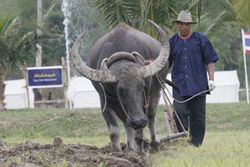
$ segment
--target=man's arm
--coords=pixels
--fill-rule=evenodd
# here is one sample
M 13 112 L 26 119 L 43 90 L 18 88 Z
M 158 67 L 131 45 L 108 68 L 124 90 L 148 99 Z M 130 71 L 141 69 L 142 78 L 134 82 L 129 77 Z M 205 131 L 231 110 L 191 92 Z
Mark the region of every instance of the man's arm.
M 213 62 L 211 64 L 210 62 L 207 66 L 207 69 L 209 80 L 213 80 L 214 82 L 214 76 L 215 66 Z
M 209 79 L 208 84 L 208 89 L 211 91 L 213 91 L 215 88 L 216 87 L 214 81 L 214 75 L 215 67 L 213 61 L 211 64 L 210 62 L 207 66 L 208 75 Z

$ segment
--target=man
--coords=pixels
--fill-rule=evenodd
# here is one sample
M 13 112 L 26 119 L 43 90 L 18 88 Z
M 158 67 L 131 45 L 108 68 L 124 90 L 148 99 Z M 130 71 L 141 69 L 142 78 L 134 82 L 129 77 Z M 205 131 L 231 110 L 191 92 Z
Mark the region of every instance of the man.
M 206 111 L 206 92 L 212 91 L 215 87 L 214 80 L 214 72 L 215 68 L 214 63 L 219 59 L 211 44 L 209 40 L 201 33 L 193 32 L 191 27 L 195 22 L 192 21 L 191 13 L 186 10 L 182 10 L 175 21 L 179 32 L 171 37 L 170 42 L 170 66 L 172 66 L 172 81 L 177 85 L 178 89 L 173 89 L 173 95 L 175 99 L 173 103 L 176 112 L 175 119 L 178 131 L 189 130 L 190 139 L 189 143 L 197 147 L 201 145 L 203 141 L 205 133 L 206 117 L 205 119 Z M 196 96 L 193 98 L 191 97 Z

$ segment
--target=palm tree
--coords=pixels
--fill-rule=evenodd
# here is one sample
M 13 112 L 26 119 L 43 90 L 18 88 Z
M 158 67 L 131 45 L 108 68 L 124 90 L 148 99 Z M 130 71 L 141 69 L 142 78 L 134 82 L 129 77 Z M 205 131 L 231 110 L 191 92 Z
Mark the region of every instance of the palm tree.
M 177 16 L 180 10 L 184 9 L 188 9 L 192 11 L 195 15 L 195 19 L 199 20 L 201 13 L 201 6 L 202 0 L 190 0 L 186 1 L 182 0 L 136 0 L 138 1 L 130 0 L 119 0 L 121 1 L 113 0 L 92 0 L 91 2 L 94 7 L 98 9 L 106 22 L 110 27 L 113 27 L 121 22 L 125 22 L 129 25 L 145 32 L 153 35 L 153 29 L 147 21 L 148 19 L 152 20 L 158 24 L 165 29 L 172 31 L 174 31 L 172 22 Z
M 232 1 L 227 1 L 225 2 L 228 7 L 231 7 L 226 11 L 231 11 L 231 9 L 233 13 L 234 11 L 236 21 L 240 23 L 244 26 L 246 26 L 250 31 L 250 1 L 248 0 L 230 0 Z
M 7 71 L 6 62 L 8 62 L 7 56 L 11 54 L 9 49 L 7 45 L 6 33 L 11 25 L 12 21 L 12 19 L 4 18 L 3 17 L 0 21 L 0 56 L 0 111 L 3 110 L 4 106 L 4 94 L 5 86 L 4 82 Z
M 0 111 L 4 109 L 4 96 L 5 86 L 4 81 L 8 70 L 15 68 L 20 68 L 21 65 L 25 64 L 28 60 L 28 59 L 32 57 L 33 53 L 29 51 L 31 47 L 32 49 L 33 40 L 36 38 L 33 32 L 25 33 L 22 32 L 22 26 L 19 18 L 17 17 L 13 18 L 3 17 L 4 18 L 0 18 Z
M 250 1 L 248 0 L 223 0 L 217 1 L 219 0 L 213 0 L 213 2 L 218 4 L 218 6 L 220 6 L 224 13 L 224 17 L 230 18 L 228 20 L 232 21 L 236 21 L 242 25 L 246 27 L 250 30 Z

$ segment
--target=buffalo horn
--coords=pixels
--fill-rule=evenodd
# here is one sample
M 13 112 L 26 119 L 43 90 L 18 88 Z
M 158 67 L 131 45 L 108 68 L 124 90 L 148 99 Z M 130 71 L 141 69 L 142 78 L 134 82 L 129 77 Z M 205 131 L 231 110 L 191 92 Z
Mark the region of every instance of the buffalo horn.
M 80 74 L 93 81 L 104 82 L 115 82 L 116 80 L 115 76 L 111 74 L 111 73 L 108 69 L 104 70 L 99 70 L 93 69 L 87 66 L 83 61 L 80 56 L 78 49 L 80 45 L 80 41 L 82 37 L 83 37 L 85 33 L 81 33 L 83 34 L 78 35 L 72 47 L 71 52 L 71 61 L 75 68 Z
M 158 57 L 151 63 L 150 64 L 143 67 L 142 67 L 144 72 L 145 70 L 144 77 L 154 76 L 153 75 L 158 72 L 165 66 L 168 61 L 169 54 L 170 50 L 169 43 L 169 38 L 166 34 L 162 29 L 162 28 L 152 21 L 150 19 L 149 22 L 155 26 L 160 36 L 160 39 L 162 46 Z

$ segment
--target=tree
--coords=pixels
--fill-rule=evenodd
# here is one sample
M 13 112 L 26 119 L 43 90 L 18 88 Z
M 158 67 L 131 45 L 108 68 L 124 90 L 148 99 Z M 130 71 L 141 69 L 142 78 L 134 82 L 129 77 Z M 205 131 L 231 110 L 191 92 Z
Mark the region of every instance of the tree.
M 199 20 L 201 13 L 201 4 L 202 0 L 187 0 L 189 1 L 183 0 L 141 0 L 137 1 L 131 0 L 119 0 L 121 1 L 113 0 L 92 0 L 91 2 L 94 7 L 98 9 L 103 17 L 106 23 L 111 27 L 113 27 L 119 23 L 124 22 L 131 26 L 150 34 L 156 33 L 154 32 L 152 27 L 147 20 L 149 19 L 155 22 L 165 29 L 167 29 L 171 31 L 175 31 L 174 26 L 171 21 L 175 19 L 180 10 L 187 9 L 191 10 L 195 14 L 194 19 Z
M 0 19 L 0 110 L 4 110 L 4 94 L 5 86 L 4 81 L 8 70 L 15 68 L 19 68 L 32 57 L 32 53 L 30 49 L 32 48 L 32 44 L 35 39 L 35 35 L 31 32 L 23 34 L 22 30 L 22 26 L 19 17 L 12 18 L 4 17 Z
M 240 79 L 241 86 L 245 85 L 244 81 L 243 62 L 242 53 L 242 49 L 241 38 L 240 29 L 243 28 L 248 31 L 250 31 L 250 1 L 248 0 L 222 0 L 216 1 L 218 0 L 212 0 L 217 6 L 224 13 L 223 17 L 225 18 L 226 25 L 230 24 L 230 22 L 237 22 L 239 25 L 236 32 L 232 32 L 238 35 L 233 38 L 230 40 L 235 42 L 231 44 L 231 53 L 224 56 L 233 57 L 237 56 L 237 62 L 234 58 L 234 64 L 236 61 L 237 64 L 239 77 Z M 232 64 L 233 62 L 229 63 L 230 58 L 225 58 L 223 57 L 224 64 L 226 65 Z M 249 64 L 250 63 L 248 57 L 247 58 L 247 64 Z M 239 47 L 236 51 L 235 47 Z M 228 69 L 228 66 L 223 69 Z M 229 31 L 228 34 L 232 34 Z M 250 72 L 248 67 L 248 73 Z M 238 52 L 238 54 L 236 53 L 234 52 Z
M 215 3 L 225 12 L 224 17 L 230 18 L 227 20 L 234 21 L 235 21 L 239 23 L 243 26 L 247 28 L 250 28 L 250 1 L 248 0 L 212 0 Z

